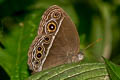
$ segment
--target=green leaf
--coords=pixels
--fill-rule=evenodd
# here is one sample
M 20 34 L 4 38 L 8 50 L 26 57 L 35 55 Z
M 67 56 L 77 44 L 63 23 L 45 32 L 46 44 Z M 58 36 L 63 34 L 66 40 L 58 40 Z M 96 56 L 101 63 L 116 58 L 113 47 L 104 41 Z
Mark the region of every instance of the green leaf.
M 56 67 L 46 70 L 42 71 L 31 76 L 27 79 L 25 80 L 89 80 L 87 79 L 92 80 L 104 80 L 102 79 L 106 80 L 109 80 L 109 78 L 106 78 L 108 74 L 106 70 L 105 65 L 102 63 L 73 63 L 71 64 L 66 64 Z
M 120 80 L 120 66 L 116 65 L 113 63 L 104 58 L 104 60 L 106 64 L 107 69 L 110 75 L 110 78 L 113 80 Z
M 42 14 L 42 9 L 40 10 L 35 10 L 25 16 L 24 19 L 21 20 L 20 17 L 15 17 L 17 22 L 14 23 L 14 25 L 10 25 L 7 27 L 12 27 L 12 30 L 10 30 L 9 34 L 4 35 L 4 37 L 0 38 L 0 40 L 5 47 L 5 49 L 0 48 L 0 67 L 1 65 L 3 69 L 7 72 L 11 79 L 12 80 L 23 80 L 27 77 L 29 76 L 28 68 L 27 63 L 27 55 L 28 49 L 33 40 L 37 33 L 37 31 L 39 24 L 40 18 Z M 3 23 L 7 23 L 9 22 L 5 22 Z

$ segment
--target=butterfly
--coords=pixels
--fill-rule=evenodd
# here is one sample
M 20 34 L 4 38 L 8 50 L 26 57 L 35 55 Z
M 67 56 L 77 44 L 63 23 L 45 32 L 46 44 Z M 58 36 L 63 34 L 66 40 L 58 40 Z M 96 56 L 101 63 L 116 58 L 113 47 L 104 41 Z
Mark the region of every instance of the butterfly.
M 46 10 L 42 16 L 38 30 L 38 34 L 37 35 L 33 41 L 29 49 L 28 54 L 28 64 L 30 69 L 34 72 L 40 72 L 42 70 L 57 66 L 63 64 L 74 62 L 77 62 L 83 59 L 84 58 L 83 54 L 80 53 L 80 42 L 78 33 L 76 28 L 75 25 L 67 14 L 63 9 L 56 5 L 53 5 Z

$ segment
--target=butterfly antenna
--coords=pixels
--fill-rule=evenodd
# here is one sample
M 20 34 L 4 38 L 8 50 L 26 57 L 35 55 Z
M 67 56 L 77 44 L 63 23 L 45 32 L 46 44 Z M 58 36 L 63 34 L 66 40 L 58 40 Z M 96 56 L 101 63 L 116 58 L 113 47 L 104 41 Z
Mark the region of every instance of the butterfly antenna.
M 83 51 L 84 51 L 90 47 L 96 44 L 97 43 L 103 39 L 100 38 L 98 39 L 94 42 L 88 45 L 87 47 L 82 50 Z

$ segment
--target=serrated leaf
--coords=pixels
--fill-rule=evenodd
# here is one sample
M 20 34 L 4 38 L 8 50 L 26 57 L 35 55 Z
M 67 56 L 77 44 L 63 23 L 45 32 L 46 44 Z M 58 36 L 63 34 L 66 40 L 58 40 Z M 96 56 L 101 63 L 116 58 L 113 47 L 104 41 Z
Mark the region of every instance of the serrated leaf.
M 117 65 L 111 62 L 104 58 L 104 60 L 106 64 L 107 69 L 110 75 L 110 78 L 113 80 L 120 80 L 120 66 Z
M 74 63 L 70 64 L 66 64 L 56 67 L 46 70 L 42 71 L 31 76 L 27 79 L 25 80 L 91 80 L 89 79 L 94 80 L 104 80 L 102 79 L 107 80 L 109 80 L 109 78 L 105 78 L 109 75 L 108 74 L 106 70 L 105 65 L 102 63 Z

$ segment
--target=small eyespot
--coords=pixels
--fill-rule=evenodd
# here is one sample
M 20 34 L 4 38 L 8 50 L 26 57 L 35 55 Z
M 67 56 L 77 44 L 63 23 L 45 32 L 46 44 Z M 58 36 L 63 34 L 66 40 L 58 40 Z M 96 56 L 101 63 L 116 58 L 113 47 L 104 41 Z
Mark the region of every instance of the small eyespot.
M 43 49 L 43 47 L 42 46 L 38 46 L 37 49 L 37 51 L 41 52 Z
M 48 22 L 47 28 L 48 32 L 52 32 L 56 31 L 56 24 L 54 22 L 50 22 L 49 24 Z
M 40 62 L 36 61 L 35 64 L 38 64 Z
M 59 19 L 61 17 L 61 13 L 59 11 L 55 11 L 56 12 L 53 12 L 52 16 L 54 17 L 52 18 Z
M 42 47 L 38 47 L 38 51 L 42 51 Z
M 48 42 L 50 41 L 50 37 L 49 36 L 45 36 L 44 38 L 45 42 L 49 43 Z
M 41 58 L 42 54 L 40 53 L 38 53 L 37 56 L 37 58 Z
M 43 46 L 39 46 L 38 45 L 37 50 L 35 55 L 37 59 L 41 58 L 42 57 L 43 49 L 44 49 Z
M 51 35 L 46 35 L 44 38 L 44 42 L 45 44 L 49 44 L 51 40 Z
M 49 41 L 49 37 L 45 37 L 45 40 L 48 41 Z
M 58 12 L 57 14 L 56 12 L 54 15 L 55 18 L 59 16 Z

